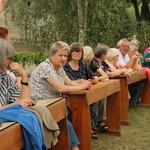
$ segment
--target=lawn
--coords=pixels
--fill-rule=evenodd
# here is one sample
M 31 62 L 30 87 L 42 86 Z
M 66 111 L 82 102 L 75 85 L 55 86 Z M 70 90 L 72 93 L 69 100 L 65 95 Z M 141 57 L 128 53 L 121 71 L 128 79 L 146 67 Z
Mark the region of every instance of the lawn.
M 103 134 L 99 134 L 99 138 L 96 140 L 92 140 L 92 150 L 150 150 L 150 107 L 145 107 L 139 106 L 137 107 L 129 110 L 129 121 L 131 122 L 130 126 L 121 126 L 121 136 L 115 136 Z

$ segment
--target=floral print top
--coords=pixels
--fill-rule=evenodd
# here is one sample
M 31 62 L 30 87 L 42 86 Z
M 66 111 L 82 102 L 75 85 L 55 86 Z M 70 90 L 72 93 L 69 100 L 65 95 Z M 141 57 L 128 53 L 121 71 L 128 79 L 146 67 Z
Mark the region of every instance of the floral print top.
M 53 66 L 49 59 L 47 58 L 46 60 L 38 65 L 32 73 L 31 76 L 30 81 L 31 91 L 31 95 L 34 100 L 37 101 L 41 99 L 53 98 L 57 98 L 60 97 L 60 93 L 57 92 L 54 88 L 46 79 L 47 78 L 57 78 L 61 84 L 64 84 L 65 80 L 66 74 L 63 68 L 64 67 L 60 67 L 58 71 L 58 73 L 56 73 L 56 71 Z

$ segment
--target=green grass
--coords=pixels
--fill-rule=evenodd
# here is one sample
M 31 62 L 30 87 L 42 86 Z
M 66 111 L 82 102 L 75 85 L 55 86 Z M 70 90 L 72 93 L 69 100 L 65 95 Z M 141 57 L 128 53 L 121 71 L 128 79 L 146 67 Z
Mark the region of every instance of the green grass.
M 129 110 L 129 116 L 128 118 L 131 124 L 129 125 L 131 126 L 121 126 L 120 132 L 121 130 L 121 136 L 115 136 L 103 134 L 99 134 L 99 138 L 96 140 L 92 140 L 92 150 L 150 150 L 150 107 L 144 107 L 140 106 Z

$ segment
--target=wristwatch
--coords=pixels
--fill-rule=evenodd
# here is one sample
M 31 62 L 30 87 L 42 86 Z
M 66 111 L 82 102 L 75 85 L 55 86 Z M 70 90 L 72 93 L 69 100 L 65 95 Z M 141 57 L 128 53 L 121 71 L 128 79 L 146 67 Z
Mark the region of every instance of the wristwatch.
M 23 82 L 21 79 L 21 84 L 27 86 L 29 85 L 28 82 Z

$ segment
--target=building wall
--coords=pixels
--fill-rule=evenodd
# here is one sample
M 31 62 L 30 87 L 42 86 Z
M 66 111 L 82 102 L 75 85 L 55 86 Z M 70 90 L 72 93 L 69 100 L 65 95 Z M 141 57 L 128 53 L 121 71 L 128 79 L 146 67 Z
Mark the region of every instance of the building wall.
M 11 14 L 7 16 L 7 18 L 5 18 L 5 17 L 4 13 L 5 9 L 3 6 L 3 0 L 0 0 L 0 26 L 3 27 L 7 28 L 9 32 L 10 39 L 12 40 L 12 43 L 18 42 L 16 41 L 20 38 L 21 34 L 21 32 L 18 28 L 17 29 L 11 21 Z M 8 25 L 6 25 L 5 20 L 5 19 L 7 19 L 8 23 Z

